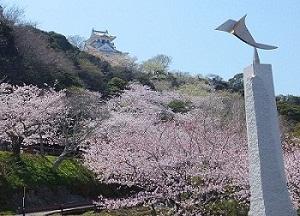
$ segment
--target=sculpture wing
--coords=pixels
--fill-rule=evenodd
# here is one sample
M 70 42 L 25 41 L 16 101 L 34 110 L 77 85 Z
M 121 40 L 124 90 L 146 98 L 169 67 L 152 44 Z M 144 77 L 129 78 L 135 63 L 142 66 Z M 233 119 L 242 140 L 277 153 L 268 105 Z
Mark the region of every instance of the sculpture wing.
M 246 15 L 245 15 L 238 21 L 234 27 L 234 31 L 233 34 L 240 39 L 246 43 L 253 46 L 254 45 L 257 43 L 255 41 L 251 34 L 247 28 L 245 24 L 245 21 Z
M 246 15 L 240 19 L 234 27 L 234 31 L 233 34 L 241 40 L 246 43 L 254 47 L 261 49 L 270 50 L 275 49 L 278 47 L 264 44 L 256 43 L 254 39 L 247 28 L 245 24 L 245 21 Z
M 278 48 L 277 46 L 268 45 L 264 44 L 256 43 L 256 46 L 255 47 L 260 49 L 271 50 Z
M 237 22 L 233 20 L 230 19 L 228 20 L 224 23 L 215 29 L 215 30 L 224 31 L 230 33 L 231 33 L 234 28 L 234 26 L 235 26 Z

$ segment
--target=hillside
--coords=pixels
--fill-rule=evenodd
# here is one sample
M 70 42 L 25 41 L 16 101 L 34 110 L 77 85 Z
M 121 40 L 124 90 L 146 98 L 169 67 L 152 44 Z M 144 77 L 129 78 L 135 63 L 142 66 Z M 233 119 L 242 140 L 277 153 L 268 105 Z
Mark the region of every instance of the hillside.
M 80 160 L 75 158 L 70 158 L 63 161 L 58 170 L 54 171 L 52 168 L 54 162 L 56 158 L 55 156 L 43 156 L 23 153 L 19 159 L 11 153 L 0 151 L 0 215 L 4 212 L 14 212 L 22 206 L 22 199 L 25 186 L 26 198 L 26 209 L 37 209 L 45 207 L 58 206 L 62 204 L 73 203 L 85 203 L 90 202 L 99 196 L 100 194 L 106 197 L 115 197 L 122 196 L 126 193 L 128 193 L 128 189 L 124 188 L 120 188 L 118 184 L 110 184 L 110 185 L 99 183 L 94 174 L 84 166 Z
M 95 91 L 99 91 L 105 96 L 110 94 L 110 87 L 108 83 L 114 76 L 122 79 L 126 82 L 133 79 L 134 65 L 130 68 L 122 66 L 114 66 L 102 59 L 86 53 L 71 45 L 64 36 L 53 32 L 45 32 L 33 27 L 29 25 L 12 25 L 4 20 L 0 24 L 0 77 L 6 81 L 15 84 L 32 84 L 44 88 L 45 85 L 59 89 L 67 88 L 72 86 L 83 87 Z
M 77 161 L 72 159 L 64 161 L 57 172 L 53 172 L 51 168 L 53 162 L 55 158 L 50 156 L 45 157 L 27 154 L 22 154 L 20 160 L 15 157 L 10 153 L 6 152 L 0 152 L 0 201 L 1 211 L 6 210 L 16 209 L 22 205 L 23 190 L 24 186 L 26 190 L 26 205 L 28 208 L 39 207 L 70 202 L 81 202 L 89 200 L 91 197 L 95 196 L 95 188 L 97 187 L 97 183 L 93 174 L 81 165 Z
M 153 215 L 166 211 L 171 215 L 246 215 L 249 208 L 249 191 L 247 154 L 248 150 L 243 89 L 243 74 L 238 74 L 226 81 L 217 75 L 194 75 L 170 69 L 172 57 L 161 54 L 139 63 L 128 55 L 106 55 L 95 50 L 83 51 L 69 43 L 65 36 L 54 32 L 45 32 L 29 24 L 13 22 L 8 18 L 0 17 L 0 149 L 6 151 L 0 151 L 0 211 L 15 211 L 21 204 L 24 187 L 26 192 L 26 204 L 28 208 L 73 202 L 93 201 L 104 210 L 100 215 Z M 279 95 L 277 101 L 282 133 L 282 143 L 289 191 L 295 207 L 299 209 L 300 197 L 300 181 L 298 160 L 300 156 L 299 140 L 300 136 L 300 97 L 290 95 L 286 96 Z

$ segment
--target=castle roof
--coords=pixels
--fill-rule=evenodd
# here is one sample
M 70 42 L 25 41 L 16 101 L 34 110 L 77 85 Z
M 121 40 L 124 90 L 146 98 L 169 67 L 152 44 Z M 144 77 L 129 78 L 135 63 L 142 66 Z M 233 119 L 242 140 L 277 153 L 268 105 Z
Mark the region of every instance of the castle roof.
M 92 34 L 93 36 L 104 37 L 111 39 L 109 40 L 113 40 L 117 37 L 116 36 L 110 35 L 107 30 L 105 31 L 100 31 L 92 29 Z
M 107 30 L 105 31 L 100 31 L 93 29 L 90 37 L 86 42 L 85 40 L 85 50 L 91 50 L 95 49 L 98 51 L 110 54 L 115 53 L 122 54 L 122 52 L 118 51 L 112 41 L 116 38 L 116 36 L 110 35 Z

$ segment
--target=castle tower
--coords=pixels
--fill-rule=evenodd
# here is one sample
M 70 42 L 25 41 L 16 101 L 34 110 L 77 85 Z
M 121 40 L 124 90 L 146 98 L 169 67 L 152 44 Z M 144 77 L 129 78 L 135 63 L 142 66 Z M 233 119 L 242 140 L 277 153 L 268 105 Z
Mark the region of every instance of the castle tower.
M 120 51 L 116 50 L 116 48 L 113 42 L 113 41 L 116 37 L 117 36 L 110 35 L 107 30 L 105 31 L 99 31 L 92 29 L 92 32 L 90 38 L 86 41 L 85 46 L 85 50 L 94 49 L 95 49 L 100 52 L 107 53 L 105 54 L 110 54 L 121 53 Z

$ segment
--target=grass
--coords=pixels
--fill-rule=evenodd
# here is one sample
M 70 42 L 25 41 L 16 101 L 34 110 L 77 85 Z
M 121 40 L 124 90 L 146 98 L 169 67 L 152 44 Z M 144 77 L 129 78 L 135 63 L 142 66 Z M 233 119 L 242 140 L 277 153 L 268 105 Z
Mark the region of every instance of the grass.
M 248 214 L 248 207 L 245 205 L 240 204 L 235 200 L 230 199 L 226 200 L 219 200 L 211 203 L 206 206 L 206 213 L 209 215 L 218 215 L 237 216 L 247 216 Z
M 5 178 L 3 179 L 9 185 L 5 185 L 14 189 L 26 187 L 28 188 L 33 187 L 44 185 L 52 186 L 73 184 L 77 185 L 82 184 L 86 184 L 94 181 L 94 175 L 74 159 L 68 159 L 63 162 L 57 171 L 53 171 L 52 168 L 53 163 L 56 157 L 52 156 L 44 156 L 28 154 L 21 154 L 20 158 L 15 157 L 9 152 L 0 152 L 1 176 Z
M 1 211 L 0 214 L 0 216 L 6 216 L 11 215 L 15 215 L 15 212 L 11 211 Z
M 179 87 L 179 92 L 183 93 L 184 94 L 191 96 L 205 96 L 209 95 L 209 89 L 208 85 L 202 82 L 198 82 L 200 83 L 192 84 L 185 84 Z
M 143 207 L 137 207 L 135 208 L 126 209 L 116 210 L 108 210 L 97 213 L 93 212 L 94 211 L 87 212 L 81 216 L 151 216 L 153 215 L 151 210 L 149 208 Z
M 52 171 L 52 165 L 55 159 L 55 156 L 44 156 L 28 154 L 22 154 L 19 158 L 14 156 L 9 152 L 4 152 L 0 151 L 0 211 L 15 210 L 16 206 L 14 200 L 17 195 L 22 197 L 22 193 L 24 186 L 27 191 L 34 191 L 40 188 L 47 188 L 47 190 L 54 190 L 61 186 L 67 190 L 75 193 L 81 196 L 91 196 L 96 195 L 98 184 L 92 172 L 83 167 L 76 159 L 68 159 L 63 162 L 57 171 Z

